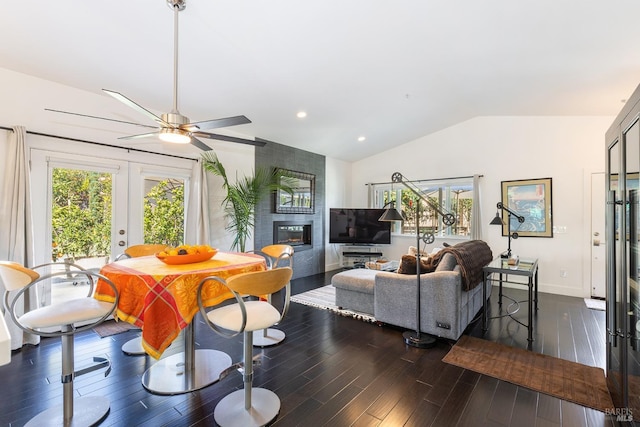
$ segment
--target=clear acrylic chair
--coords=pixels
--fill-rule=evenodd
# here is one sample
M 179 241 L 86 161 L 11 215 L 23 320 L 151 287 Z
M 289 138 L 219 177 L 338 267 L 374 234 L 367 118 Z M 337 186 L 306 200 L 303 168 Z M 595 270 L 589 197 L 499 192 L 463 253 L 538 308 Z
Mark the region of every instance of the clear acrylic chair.
M 61 337 L 63 404 L 50 408 L 32 418 L 26 425 L 31 426 L 88 426 L 97 424 L 109 413 L 110 403 L 106 397 L 85 396 L 74 399 L 73 378 L 106 367 L 105 377 L 111 371 L 109 359 L 94 357 L 92 366 L 76 371 L 74 360 L 74 334 L 96 327 L 115 312 L 118 301 L 118 293 L 116 287 L 110 280 L 99 274 L 69 263 L 64 264 L 69 270 L 64 269 L 41 274 L 37 271 L 56 264 L 52 263 L 31 268 L 27 268 L 18 263 L 7 261 L 0 261 L 0 277 L 5 287 L 4 303 L 13 321 L 21 329 L 28 333 L 46 337 Z M 29 310 L 25 308 L 24 296 L 32 288 L 54 277 L 67 275 L 71 271 L 75 277 L 84 276 L 90 285 L 87 296 Z M 116 297 L 114 302 L 102 302 L 92 297 L 94 286 L 99 278 L 112 287 Z
M 214 409 L 214 416 L 216 423 L 223 427 L 228 426 L 248 427 L 265 425 L 275 419 L 280 410 L 280 400 L 274 392 L 263 388 L 253 387 L 253 345 L 254 331 L 259 331 L 279 322 L 283 314 L 263 297 L 290 287 L 292 271 L 288 266 L 263 271 L 246 273 L 233 276 L 225 280 L 214 276 L 204 279 L 200 284 L 198 290 L 198 304 L 204 321 L 215 331 L 224 336 L 231 337 L 243 332 L 243 378 L 244 388 L 231 393 L 223 398 Z M 214 308 L 207 312 L 206 286 L 212 281 L 217 281 L 230 289 L 236 299 L 236 303 Z M 242 296 L 256 297 L 256 299 L 245 301 Z M 285 310 L 290 304 L 287 297 L 284 303 Z

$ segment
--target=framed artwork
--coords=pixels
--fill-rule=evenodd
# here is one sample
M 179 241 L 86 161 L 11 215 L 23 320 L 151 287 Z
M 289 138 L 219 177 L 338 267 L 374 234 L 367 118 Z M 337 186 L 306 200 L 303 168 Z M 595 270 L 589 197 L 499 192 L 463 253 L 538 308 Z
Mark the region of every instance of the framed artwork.
M 501 197 L 503 205 L 508 207 L 526 219 L 522 224 L 517 219 L 509 220 L 503 219 L 502 235 L 506 236 L 513 232 L 517 232 L 519 237 L 553 237 L 552 208 L 552 178 L 508 181 L 502 181 Z M 509 213 L 503 212 L 510 218 Z

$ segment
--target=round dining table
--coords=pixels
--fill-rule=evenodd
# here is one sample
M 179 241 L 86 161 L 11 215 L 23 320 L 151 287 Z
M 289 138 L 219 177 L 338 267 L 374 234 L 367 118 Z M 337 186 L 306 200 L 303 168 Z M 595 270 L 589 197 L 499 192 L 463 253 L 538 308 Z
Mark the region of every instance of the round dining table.
M 233 364 L 227 353 L 212 349 L 195 349 L 195 342 L 193 320 L 199 310 L 197 300 L 197 287 L 203 278 L 211 276 L 226 278 L 241 273 L 266 270 L 266 263 L 264 257 L 254 254 L 227 252 L 217 252 L 210 260 L 189 264 L 167 264 L 154 256 L 137 257 L 113 262 L 104 266 L 99 272 L 114 283 L 119 293 L 119 301 L 115 316 L 117 320 L 129 322 L 141 328 L 143 349 L 158 361 L 147 369 L 142 378 L 142 385 L 153 394 L 179 394 L 201 389 L 219 380 L 221 374 Z M 212 281 L 203 290 L 203 303 L 207 306 L 214 306 L 234 296 L 221 282 Z M 184 348 L 182 352 L 162 358 L 163 351 L 184 331 Z M 115 296 L 112 290 L 105 284 L 98 282 L 94 297 L 103 301 L 113 301 Z

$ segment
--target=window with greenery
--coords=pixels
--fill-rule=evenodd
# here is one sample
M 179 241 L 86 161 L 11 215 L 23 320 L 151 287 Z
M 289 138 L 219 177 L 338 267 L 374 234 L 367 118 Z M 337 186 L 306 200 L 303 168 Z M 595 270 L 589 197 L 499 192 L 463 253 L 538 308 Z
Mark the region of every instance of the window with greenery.
M 392 201 L 396 202 L 396 208 L 404 214 L 406 221 L 394 223 L 392 231 L 395 233 L 412 235 L 416 235 L 416 208 L 415 203 L 420 203 L 420 216 L 419 221 L 420 233 L 432 233 L 435 237 L 458 236 L 470 238 L 471 234 L 471 216 L 473 204 L 473 178 L 461 178 L 463 179 L 445 180 L 413 181 L 413 183 L 432 204 L 439 207 L 441 211 L 453 214 L 456 220 L 450 227 L 443 223 L 441 215 L 402 184 L 375 184 L 374 207 L 383 207 L 387 203 Z
M 104 256 L 110 252 L 112 189 L 111 174 L 70 169 L 54 168 L 52 174 L 52 257 L 53 261 L 66 257 L 72 258 L 96 256 Z
M 52 175 L 52 260 L 56 261 L 65 258 L 82 258 L 106 256 L 110 254 L 111 244 L 112 206 L 112 174 L 106 173 L 60 168 L 53 168 Z M 185 186 L 183 180 L 168 178 L 145 178 L 144 214 L 144 243 L 159 243 L 175 246 L 184 243 L 184 208 Z
M 165 244 L 169 246 L 177 246 L 184 243 L 184 181 L 175 179 L 160 179 L 156 180 L 148 178 L 145 181 L 145 189 L 147 189 L 144 199 L 144 242 L 148 244 Z

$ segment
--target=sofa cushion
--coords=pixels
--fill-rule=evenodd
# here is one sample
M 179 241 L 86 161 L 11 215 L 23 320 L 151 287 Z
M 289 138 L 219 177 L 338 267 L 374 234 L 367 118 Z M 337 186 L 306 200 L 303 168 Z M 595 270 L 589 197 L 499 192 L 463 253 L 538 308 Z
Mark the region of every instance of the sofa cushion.
M 412 255 L 403 255 L 400 264 L 398 268 L 397 273 L 402 274 L 411 274 L 415 275 L 417 271 L 416 270 L 417 263 L 416 262 L 416 257 Z M 433 266 L 431 257 L 421 257 L 420 262 L 420 267 L 421 273 L 427 273 L 435 271 L 435 267 Z
M 435 271 L 452 271 L 457 264 L 457 261 L 454 255 L 450 253 L 446 253 L 441 259 L 437 265 Z
M 379 270 L 363 269 L 351 269 L 336 274 L 331 278 L 331 283 L 334 287 L 344 289 L 346 290 L 373 294 L 374 283 L 375 277 Z

